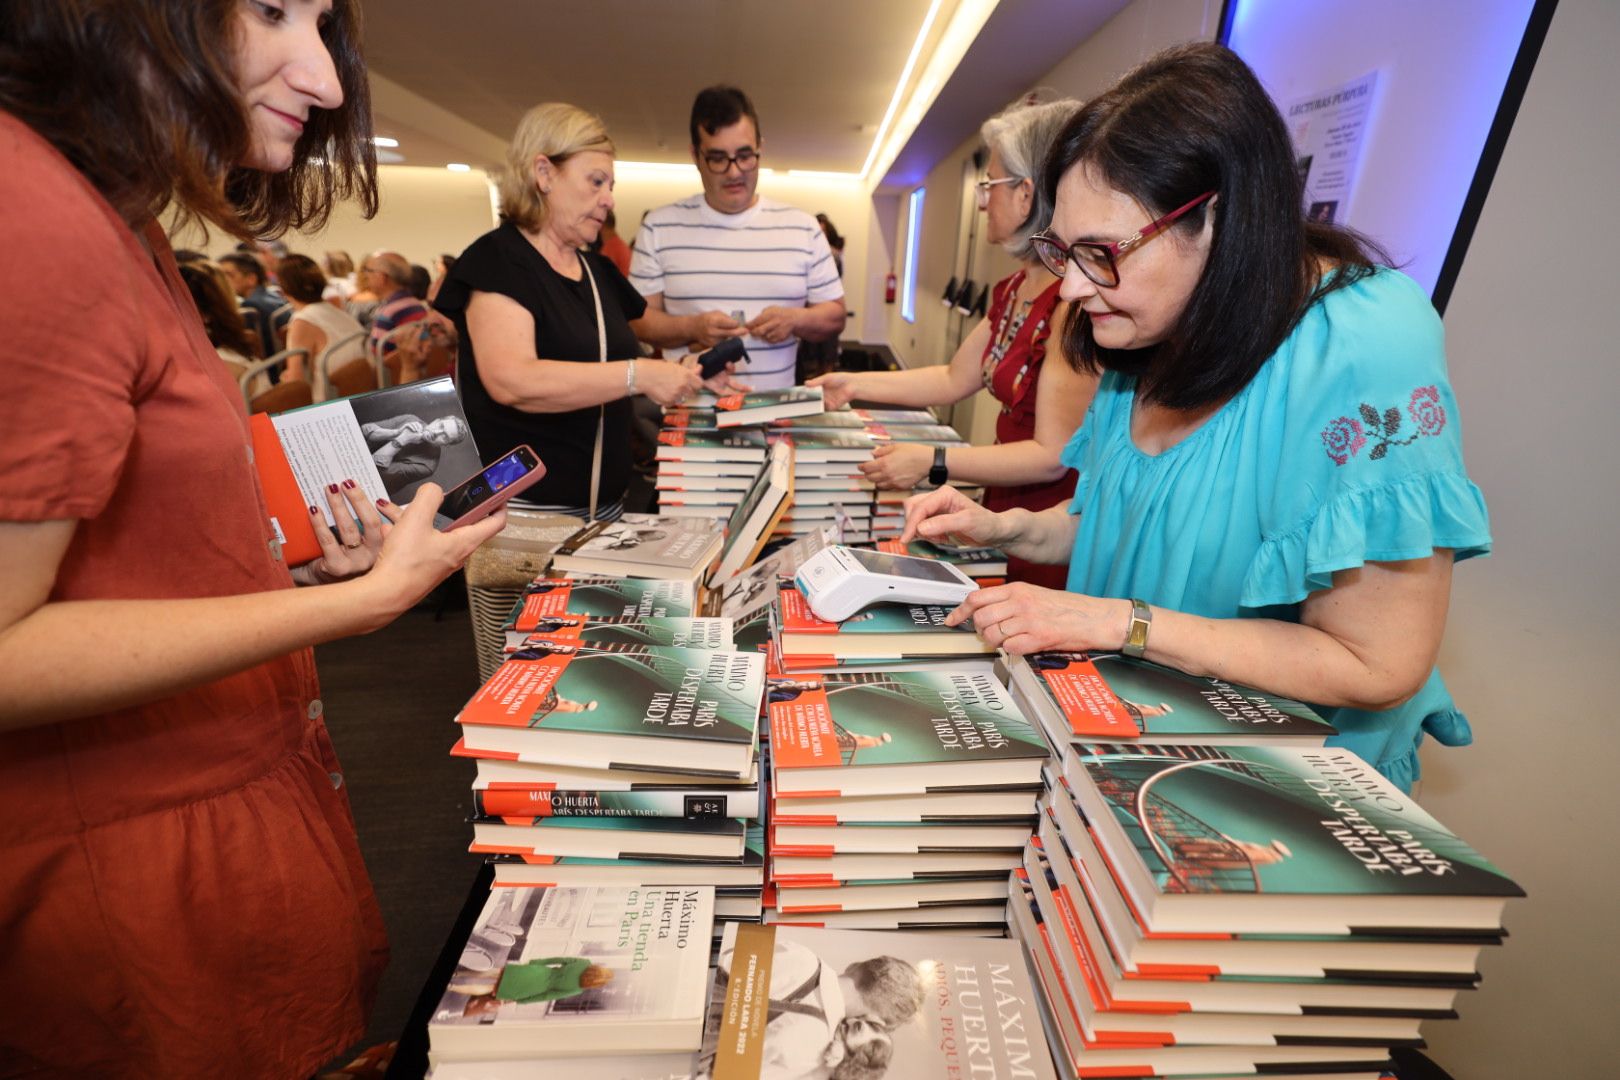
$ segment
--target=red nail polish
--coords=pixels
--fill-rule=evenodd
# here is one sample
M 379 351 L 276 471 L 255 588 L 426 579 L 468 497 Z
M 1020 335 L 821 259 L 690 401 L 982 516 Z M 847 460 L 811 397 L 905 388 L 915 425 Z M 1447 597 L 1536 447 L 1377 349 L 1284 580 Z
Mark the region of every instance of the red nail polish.
M 338 493 L 340 489 L 336 483 L 328 484 L 328 488 L 331 493 Z
M 342 486 L 346 489 L 351 489 L 355 487 L 355 485 L 353 481 L 349 479 L 344 479 Z
M 386 508 L 388 504 L 387 500 L 382 498 L 376 499 L 376 504 L 380 507 Z
M 315 515 L 319 513 L 317 507 L 313 505 L 308 506 L 308 510 L 311 515 Z

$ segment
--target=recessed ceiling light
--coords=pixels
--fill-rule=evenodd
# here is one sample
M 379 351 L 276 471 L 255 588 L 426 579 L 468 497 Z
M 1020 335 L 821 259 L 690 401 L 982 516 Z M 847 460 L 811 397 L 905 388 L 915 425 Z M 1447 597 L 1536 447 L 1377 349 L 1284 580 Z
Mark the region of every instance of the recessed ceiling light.
M 470 165 L 463 163 L 449 163 L 445 166 L 449 171 L 458 172 L 468 172 L 472 169 Z
M 399 146 L 399 141 L 393 138 L 382 136 L 373 136 L 372 141 L 375 146 L 389 148 L 394 148 Z

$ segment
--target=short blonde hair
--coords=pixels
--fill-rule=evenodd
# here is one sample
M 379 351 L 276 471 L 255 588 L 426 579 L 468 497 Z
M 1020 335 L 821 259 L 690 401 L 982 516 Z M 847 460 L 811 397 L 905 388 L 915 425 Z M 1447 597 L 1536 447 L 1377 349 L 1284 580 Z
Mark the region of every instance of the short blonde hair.
M 569 104 L 552 102 L 533 107 L 522 118 L 507 152 L 506 164 L 498 180 L 501 217 L 526 230 L 539 229 L 547 219 L 548 207 L 533 178 L 533 164 L 538 156 L 544 155 L 559 167 L 570 157 L 580 152 L 597 151 L 613 154 L 615 149 L 603 123 L 596 115 Z

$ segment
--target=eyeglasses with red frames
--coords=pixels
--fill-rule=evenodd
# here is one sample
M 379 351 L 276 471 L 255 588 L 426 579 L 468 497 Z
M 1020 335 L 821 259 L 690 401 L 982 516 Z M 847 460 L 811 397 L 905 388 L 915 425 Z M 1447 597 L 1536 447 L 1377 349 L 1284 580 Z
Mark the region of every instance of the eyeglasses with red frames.
M 1029 238 L 1032 247 L 1044 266 L 1057 277 L 1064 278 L 1071 260 L 1090 281 L 1107 289 L 1119 285 L 1118 258 L 1153 236 L 1164 231 L 1177 220 L 1215 195 L 1215 191 L 1211 190 L 1150 223 L 1128 238 L 1115 242 L 1081 241 L 1066 245 L 1048 230 Z

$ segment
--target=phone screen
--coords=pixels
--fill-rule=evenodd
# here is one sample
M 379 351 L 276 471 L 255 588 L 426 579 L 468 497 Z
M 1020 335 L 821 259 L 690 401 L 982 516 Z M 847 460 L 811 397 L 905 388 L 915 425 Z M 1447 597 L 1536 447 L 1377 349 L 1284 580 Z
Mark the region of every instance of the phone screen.
M 490 465 L 481 472 L 447 493 L 439 513 L 451 520 L 459 519 L 514 482 L 525 476 L 538 466 L 538 460 L 524 448 L 518 448 Z

